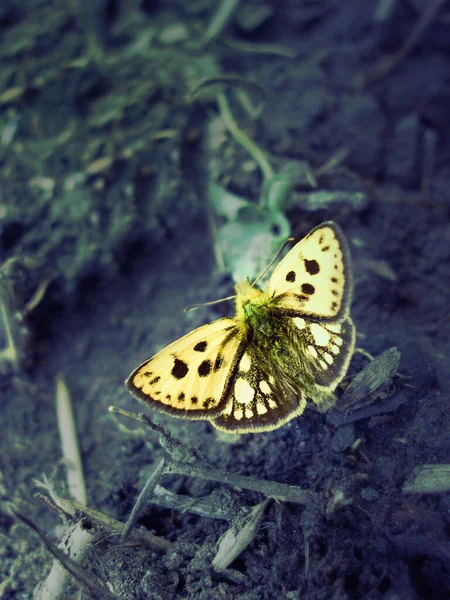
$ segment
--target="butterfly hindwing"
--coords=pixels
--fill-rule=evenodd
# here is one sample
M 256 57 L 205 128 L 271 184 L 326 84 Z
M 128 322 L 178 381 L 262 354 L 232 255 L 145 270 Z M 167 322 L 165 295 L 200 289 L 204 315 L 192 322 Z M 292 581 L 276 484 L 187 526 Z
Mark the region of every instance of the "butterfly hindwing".
M 223 407 L 225 394 L 230 379 L 240 355 L 241 339 L 236 328 L 234 319 L 223 318 L 194 330 L 165 348 L 149 360 L 140 365 L 130 376 L 126 383 L 128 390 L 149 405 L 176 416 L 195 419 L 207 418 L 220 412 Z
M 237 366 L 230 385 L 225 407 L 220 415 L 212 420 L 214 426 L 229 433 L 246 433 L 262 431 L 269 431 L 277 428 L 303 412 L 306 405 L 306 398 L 299 389 L 297 394 L 283 393 L 273 375 L 260 368 L 261 361 L 254 355 L 254 350 L 250 344 L 246 349 Z
M 308 235 L 295 245 L 276 267 L 268 283 L 267 294 L 275 299 L 280 309 L 295 314 L 318 319 L 341 320 L 348 314 L 352 285 L 349 250 L 344 236 L 339 226 L 331 221 L 314 228 Z
M 305 353 L 311 368 L 317 388 L 322 391 L 333 392 L 346 373 L 355 346 L 355 329 L 352 321 L 348 317 L 345 321 L 329 323 L 325 321 L 319 322 L 313 322 L 300 317 L 296 317 L 292 319 L 294 325 L 305 338 Z

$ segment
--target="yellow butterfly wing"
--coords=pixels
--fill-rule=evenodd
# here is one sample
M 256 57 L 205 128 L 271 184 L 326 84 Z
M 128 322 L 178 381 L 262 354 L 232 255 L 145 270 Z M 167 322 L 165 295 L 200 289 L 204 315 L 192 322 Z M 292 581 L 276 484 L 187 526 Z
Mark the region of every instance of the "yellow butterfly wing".
M 276 429 L 304 411 L 306 404 L 306 396 L 296 387 L 290 387 L 279 383 L 284 381 L 284 374 L 279 372 L 275 369 L 264 368 L 265 362 L 264 357 L 258 355 L 257 348 L 249 344 L 239 361 L 230 384 L 227 403 L 220 415 L 211 420 L 214 426 L 218 429 L 231 433 L 250 433 L 268 431 Z
M 132 373 L 126 382 L 127 389 L 135 396 L 150 406 L 175 416 L 193 419 L 204 419 L 217 414 L 224 408 L 229 381 L 243 351 L 243 345 L 234 319 L 224 318 L 202 326 L 169 345 L 153 357 L 142 364 Z
M 350 261 L 350 254 L 346 240 L 339 226 L 333 222 L 326 222 L 313 229 L 308 235 L 295 245 L 276 267 L 268 283 L 267 294 L 275 299 L 279 308 L 292 314 L 300 314 L 305 317 L 335 321 L 343 320 L 348 314 L 352 291 L 352 283 Z
M 348 318 L 340 322 L 329 322 L 325 321 L 317 322 L 309 321 L 300 317 L 294 317 L 292 321 L 297 330 L 304 336 L 304 352 L 314 379 L 315 385 L 319 392 L 316 398 L 312 395 L 312 399 L 321 409 L 321 391 L 333 392 L 346 374 L 354 350 L 356 333 L 353 322 Z

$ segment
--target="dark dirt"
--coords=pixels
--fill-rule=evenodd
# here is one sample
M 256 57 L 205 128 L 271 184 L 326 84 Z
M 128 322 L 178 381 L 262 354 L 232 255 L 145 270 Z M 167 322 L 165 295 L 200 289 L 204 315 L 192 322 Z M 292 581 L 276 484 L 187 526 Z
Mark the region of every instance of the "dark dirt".
M 278 169 L 287 161 L 307 161 L 316 173 L 320 190 L 342 191 L 342 201 L 308 211 L 295 201 L 285 211 L 297 239 L 323 220 L 338 221 L 351 243 L 355 284 L 352 314 L 358 331 L 357 346 L 375 356 L 395 345 L 402 355 L 398 373 L 374 401 L 379 413 L 342 427 L 310 408 L 299 418 L 270 433 L 226 437 L 207 424 L 150 414 L 178 438 L 203 452 L 216 467 L 252 477 L 292 484 L 319 493 L 316 506 L 271 501 L 255 538 L 225 573 L 215 573 L 211 564 L 229 522 L 149 505 L 139 524 L 176 544 L 166 556 L 106 538 L 91 551 L 84 566 L 121 599 L 328 599 L 437 600 L 450 597 L 450 493 L 404 495 L 402 488 L 417 466 L 450 462 L 449 359 L 450 241 L 449 99 L 450 11 L 444 2 L 414 47 L 393 70 L 364 85 L 356 85 L 380 59 L 402 48 L 430 1 L 397 0 L 387 20 L 376 21 L 378 1 L 247 0 L 233 16 L 223 35 L 201 48 L 198 44 L 218 4 L 210 0 L 68 3 L 44 0 L 6 1 L 0 7 L 0 240 L 2 283 L 9 299 L 19 357 L 15 364 L 1 360 L 2 432 L 0 443 L 0 528 L 0 599 L 28 599 L 49 572 L 53 560 L 34 532 L 11 516 L 11 502 L 57 544 L 62 532 L 60 519 L 34 496 L 45 473 L 60 496 L 68 496 L 55 408 L 55 376 L 62 373 L 72 396 L 90 507 L 125 522 L 151 468 L 164 454 L 156 436 L 108 413 L 109 404 L 137 412 L 145 409 L 124 390 L 123 380 L 142 361 L 190 329 L 234 310 L 225 303 L 184 314 L 185 306 L 232 294 L 232 278 L 217 270 L 207 193 L 208 179 L 256 202 L 263 182 L 251 157 L 225 131 L 223 143 L 207 149 L 207 128 L 218 114 L 213 95 L 189 104 L 186 96 L 206 77 L 234 74 L 257 83 L 265 92 L 264 112 L 254 121 L 233 103 L 234 117 Z M 260 494 L 184 477 L 164 480 L 167 489 L 196 498 L 214 492 L 244 512 L 263 500 Z M 369 360 L 357 352 L 339 394 Z M 340 148 L 346 151 L 344 161 L 321 174 L 320 168 Z M 346 201 L 346 192 L 364 191 L 366 201 L 360 208 Z M 70 584 L 62 598 L 80 598 L 76 584 Z M 292 194 L 300 196 L 312 190 L 298 184 Z M 398 397 L 395 409 L 384 410 L 383 403 Z M 42 294 L 29 305 L 41 285 Z

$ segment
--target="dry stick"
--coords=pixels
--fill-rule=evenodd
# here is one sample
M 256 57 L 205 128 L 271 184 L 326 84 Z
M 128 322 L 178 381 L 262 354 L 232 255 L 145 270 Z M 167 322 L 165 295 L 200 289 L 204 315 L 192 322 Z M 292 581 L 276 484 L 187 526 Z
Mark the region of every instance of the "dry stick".
M 261 480 L 251 477 L 235 474 L 225 471 L 202 466 L 199 464 L 191 464 L 169 461 L 162 475 L 171 474 L 181 475 L 219 482 L 232 486 L 251 490 L 263 493 L 267 497 L 276 499 L 286 502 L 292 502 L 300 504 L 309 504 L 317 501 L 317 494 L 311 491 L 302 489 L 292 485 L 265 480 Z
M 119 536 L 122 534 L 125 524 L 93 509 L 82 505 L 78 502 L 62 498 L 53 494 L 50 499 L 42 494 L 36 494 L 36 497 L 43 502 L 58 514 L 62 518 L 78 519 L 86 517 L 89 521 L 92 535 L 97 532 L 103 537 L 110 536 Z M 165 553 L 173 549 L 174 545 L 164 539 L 154 535 L 144 530 L 135 530 L 130 536 L 129 541 L 134 544 L 146 545 L 156 551 Z
M 237 532 L 234 524 L 231 526 L 221 539 L 217 553 L 212 562 L 213 569 L 218 572 L 224 571 L 245 549 L 253 540 L 256 536 L 266 508 L 271 499 L 267 499 L 255 506 L 251 511 L 242 527 Z
M 61 541 L 58 545 L 58 549 L 62 551 L 70 557 L 77 560 L 75 561 L 80 564 L 84 559 L 92 546 L 97 540 L 81 520 L 76 523 L 67 529 Z M 59 559 L 54 558 L 52 567 L 47 577 L 39 585 L 34 594 L 34 600 L 59 600 L 63 598 L 63 594 L 69 577 L 69 572 L 64 564 Z
M 69 490 L 73 498 L 82 504 L 86 504 L 87 501 L 85 484 L 81 459 L 71 401 L 68 389 L 65 383 L 63 376 L 61 374 L 56 377 L 56 395 L 57 415 L 62 451 L 67 469 L 67 477 Z
M 314 492 L 302 489 L 296 486 L 244 476 L 213 468 L 202 458 L 196 450 L 176 439 L 160 425 L 156 425 L 146 416 L 142 414 L 138 415 L 122 409 L 110 406 L 109 412 L 121 414 L 147 424 L 151 429 L 159 434 L 161 444 L 171 458 L 162 469 L 160 461 L 152 473 L 138 501 L 138 506 L 132 511 L 137 513 L 142 504 L 141 496 L 149 497 L 145 490 L 153 489 L 165 475 L 173 474 L 220 482 L 234 487 L 248 489 L 262 493 L 268 497 L 282 501 L 303 504 L 317 503 L 318 495 Z M 127 523 L 127 532 L 131 527 Z
M 167 474 L 176 474 L 220 482 L 228 485 L 260 492 L 268 497 L 277 499 L 281 501 L 292 502 L 302 504 L 308 504 L 317 500 L 318 495 L 314 492 L 302 489 L 296 486 L 244 476 L 213 468 L 205 460 L 196 449 L 185 444 L 175 438 L 161 426 L 153 423 L 146 415 L 132 413 L 110 405 L 109 412 L 121 414 L 143 423 L 160 434 L 160 443 L 169 454 L 172 460 L 168 461 L 160 476 L 162 477 Z M 182 456 L 182 461 L 178 458 Z
M 416 47 L 427 28 L 431 23 L 437 13 L 447 0 L 431 0 L 426 7 L 410 34 L 403 47 L 392 55 L 383 59 L 368 69 L 365 74 L 360 74 L 356 80 L 356 86 L 361 88 L 368 84 L 373 82 L 385 76 L 395 69 L 412 50 Z
M 111 598 L 113 600 L 117 600 L 117 596 L 111 593 L 101 582 L 82 570 L 78 564 L 64 552 L 55 545 L 28 517 L 13 509 L 13 514 L 20 520 L 37 533 L 48 550 L 65 568 L 76 580 L 86 586 L 88 589 L 100 592 L 107 598 Z M 48 595 L 42 597 L 53 600 L 57 600 L 58 596 Z
M 152 472 L 144 487 L 138 497 L 131 514 L 123 530 L 121 537 L 121 543 L 124 543 L 129 534 L 130 531 L 134 526 L 137 520 L 141 507 L 148 499 L 152 494 L 162 474 L 165 464 L 165 459 L 162 458 Z

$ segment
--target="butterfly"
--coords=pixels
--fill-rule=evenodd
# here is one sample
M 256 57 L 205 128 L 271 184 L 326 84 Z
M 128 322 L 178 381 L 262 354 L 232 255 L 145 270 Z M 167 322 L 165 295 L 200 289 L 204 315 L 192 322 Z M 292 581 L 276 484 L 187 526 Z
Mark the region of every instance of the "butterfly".
M 247 281 L 236 284 L 236 314 L 234 318 L 222 318 L 200 327 L 174 342 L 138 367 L 126 381 L 126 387 L 135 396 L 151 407 L 177 417 L 208 420 L 218 429 L 231 433 L 248 433 L 274 430 L 303 413 L 308 397 L 323 411 L 331 407 L 336 399 L 333 392 L 346 374 L 355 345 L 355 329 L 349 314 L 352 295 L 352 274 L 348 244 L 339 226 L 333 222 L 325 222 L 315 228 L 292 248 L 274 269 L 265 292 Z

